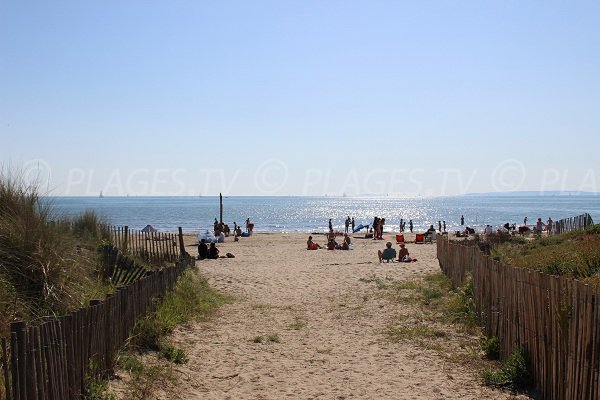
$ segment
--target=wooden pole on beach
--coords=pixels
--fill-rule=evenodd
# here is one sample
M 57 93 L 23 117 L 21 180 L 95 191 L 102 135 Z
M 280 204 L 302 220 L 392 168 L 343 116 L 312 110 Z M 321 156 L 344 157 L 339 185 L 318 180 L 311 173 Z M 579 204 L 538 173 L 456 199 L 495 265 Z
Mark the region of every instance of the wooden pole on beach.
M 180 227 L 178 227 L 178 234 L 180 250 L 180 254 L 182 257 L 185 253 L 185 250 L 183 236 L 182 228 Z
M 223 200 L 222 193 L 220 193 L 220 223 L 223 224 Z

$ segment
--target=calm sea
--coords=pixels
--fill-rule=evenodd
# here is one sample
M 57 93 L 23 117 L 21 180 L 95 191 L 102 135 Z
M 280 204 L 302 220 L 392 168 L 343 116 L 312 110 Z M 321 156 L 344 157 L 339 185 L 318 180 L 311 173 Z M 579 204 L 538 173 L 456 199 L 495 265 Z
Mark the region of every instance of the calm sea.
M 343 229 L 346 216 L 354 217 L 357 225 L 371 223 L 374 216 L 386 218 L 386 230 L 396 231 L 401 218 L 407 220 L 412 219 L 416 230 L 423 230 L 431 224 L 437 225 L 437 221 L 445 220 L 448 230 L 459 229 L 461 214 L 465 219 L 465 225 L 479 229 L 487 224 L 499 226 L 507 222 L 521 224 L 524 218 L 528 216 L 528 224 L 533 224 L 540 216 L 544 222 L 550 217 L 555 220 L 589 212 L 596 223 L 600 222 L 600 195 L 503 195 L 473 195 L 419 199 L 328 197 L 224 197 L 224 222 L 233 226 L 234 221 L 241 225 L 249 217 L 255 224 L 255 232 L 318 232 L 327 230 L 328 219 L 332 217 L 335 228 Z M 128 226 L 133 229 L 140 229 L 149 224 L 161 231 L 176 231 L 180 225 L 185 231 L 199 231 L 205 228 L 211 228 L 214 219 L 219 217 L 219 197 L 49 197 L 56 212 L 63 216 L 73 216 L 88 210 L 93 210 L 114 225 Z

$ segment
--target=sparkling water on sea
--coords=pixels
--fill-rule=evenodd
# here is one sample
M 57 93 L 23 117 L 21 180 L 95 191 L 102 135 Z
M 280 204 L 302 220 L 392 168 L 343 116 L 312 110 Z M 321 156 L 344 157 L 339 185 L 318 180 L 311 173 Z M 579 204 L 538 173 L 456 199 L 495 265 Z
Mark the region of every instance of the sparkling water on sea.
M 246 218 L 250 218 L 258 232 L 322 232 L 327 230 L 329 217 L 337 229 L 344 230 L 344 221 L 347 216 L 354 217 L 357 225 L 371 223 L 374 216 L 386 218 L 385 231 L 398 231 L 400 219 L 413 220 L 415 231 L 422 231 L 432 224 L 437 227 L 437 221 L 446 221 L 448 231 L 460 229 L 460 219 L 463 214 L 466 226 L 482 229 L 487 223 L 497 228 L 507 222 L 521 224 L 527 215 L 528 224 L 533 224 L 540 216 L 544 222 L 550 217 L 554 220 L 590 213 L 596 223 L 600 222 L 600 195 L 587 194 L 563 195 L 486 194 L 448 197 L 403 199 L 384 197 L 377 198 L 355 197 L 224 197 L 224 222 L 233 227 L 234 221 L 243 226 Z M 176 231 L 180 225 L 185 232 L 196 232 L 211 227 L 215 218 L 219 218 L 219 197 L 52 197 L 48 199 L 52 204 L 56 214 L 63 216 L 73 216 L 88 210 L 93 210 L 112 224 L 139 230 L 148 224 L 161 231 Z

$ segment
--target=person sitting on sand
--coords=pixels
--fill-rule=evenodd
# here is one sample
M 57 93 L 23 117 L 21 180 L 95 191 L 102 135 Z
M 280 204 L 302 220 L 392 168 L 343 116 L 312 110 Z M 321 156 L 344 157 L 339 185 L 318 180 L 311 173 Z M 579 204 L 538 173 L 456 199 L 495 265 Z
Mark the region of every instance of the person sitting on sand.
M 378 250 L 378 256 L 380 264 L 384 260 L 389 262 L 391 260 L 393 261 L 396 257 L 396 250 L 392 248 L 392 243 L 387 241 L 386 245 L 386 249 L 382 250 L 384 251 Z
M 327 249 L 329 250 L 333 250 L 341 248 L 340 247 L 337 242 L 336 242 L 334 238 L 330 238 L 328 241 L 327 245 Z
M 211 243 L 210 246 L 208 253 L 208 258 L 211 259 L 218 259 L 219 257 L 219 251 L 215 244 L 216 243 Z
M 198 246 L 198 258 L 199 260 L 203 260 L 207 258 L 208 256 L 208 247 L 207 247 L 205 239 L 201 239 L 201 240 Z
M 318 244 L 313 242 L 312 237 L 313 236 L 309 236 L 307 242 L 307 249 L 310 250 L 316 250 L 321 248 L 322 247 Z
M 409 256 L 409 252 L 404 243 L 400 243 L 400 249 L 398 255 L 398 261 L 401 262 L 411 262 L 412 260 L 413 259 Z
M 338 247 L 342 250 L 350 250 L 350 246 L 351 242 L 350 237 L 349 238 L 348 234 L 345 234 L 343 243 Z
M 428 235 L 436 232 L 435 227 L 434 229 L 433 225 L 430 225 L 429 229 L 425 232 L 425 235 Z

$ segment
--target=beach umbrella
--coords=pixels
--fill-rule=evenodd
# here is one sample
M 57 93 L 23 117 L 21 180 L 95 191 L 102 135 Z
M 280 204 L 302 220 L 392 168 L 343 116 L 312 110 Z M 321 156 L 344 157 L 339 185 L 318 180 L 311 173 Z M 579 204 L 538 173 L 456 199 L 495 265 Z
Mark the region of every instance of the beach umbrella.
M 204 230 L 206 231 L 200 233 L 197 238 L 199 243 L 203 238 L 205 241 L 205 243 L 217 243 L 217 239 L 214 235 L 213 233 L 208 230 Z
M 157 230 L 150 225 L 146 225 L 141 231 L 145 233 L 150 233 L 157 232 Z

